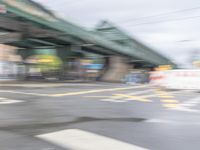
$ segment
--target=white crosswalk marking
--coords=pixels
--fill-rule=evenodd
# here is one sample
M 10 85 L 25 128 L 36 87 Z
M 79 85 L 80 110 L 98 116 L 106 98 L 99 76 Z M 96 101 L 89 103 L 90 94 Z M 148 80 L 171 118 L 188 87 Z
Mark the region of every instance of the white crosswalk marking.
M 129 93 L 126 94 L 131 96 L 132 95 L 137 95 L 138 96 L 142 94 L 146 94 L 145 95 L 144 97 L 142 96 L 144 98 L 152 97 L 156 96 L 156 94 L 146 95 L 147 93 L 151 93 L 154 92 L 150 89 L 151 90 L 147 89 L 147 90 L 138 91 Z M 127 98 L 124 100 L 129 101 L 134 100 L 130 98 Z M 146 96 L 147 96 L 148 97 L 146 97 Z
M 192 112 L 197 113 L 198 112 L 199 114 L 199 110 L 192 109 L 187 107 L 181 106 L 177 107 L 171 109 L 179 111 Z
M 99 101 L 109 102 L 122 103 L 127 102 L 125 100 L 113 99 L 102 99 Z
M 122 103 L 127 101 L 123 99 L 123 96 L 118 96 L 114 95 L 107 98 L 99 100 L 102 101 L 111 102 Z
M 180 111 L 195 112 L 200 112 L 199 110 L 193 109 L 191 108 L 197 106 L 199 103 L 200 105 L 200 97 L 198 97 L 200 96 L 196 97 L 179 105 L 178 107 L 172 109 Z
M 29 95 L 42 96 L 48 96 L 48 94 L 32 93 L 25 92 L 17 91 L 4 90 L 0 90 L 0 93 L 6 93 L 19 94 Z
M 10 104 L 24 102 L 21 100 L 8 99 L 6 98 L 0 97 L 0 105 L 6 104 Z
M 177 91 L 168 91 L 168 93 L 175 95 L 179 95 L 190 96 L 199 91 L 195 90 L 179 90 Z
M 64 148 L 74 150 L 147 150 L 147 149 L 134 145 L 127 143 L 114 139 L 100 135 L 85 131 L 77 129 L 71 129 L 67 130 L 64 130 L 56 132 L 40 135 L 36 136 L 41 139 L 49 142 Z
M 147 89 L 149 90 L 144 90 L 133 92 L 127 93 L 127 95 L 140 95 L 146 93 L 152 93 L 154 91 Z

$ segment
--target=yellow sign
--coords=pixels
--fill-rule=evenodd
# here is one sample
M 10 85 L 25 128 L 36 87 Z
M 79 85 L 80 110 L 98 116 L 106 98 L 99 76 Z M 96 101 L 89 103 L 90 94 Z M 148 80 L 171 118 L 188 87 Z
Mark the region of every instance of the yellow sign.
M 158 71 L 171 70 L 172 69 L 171 65 L 160 65 L 157 69 L 156 67 L 156 71 Z

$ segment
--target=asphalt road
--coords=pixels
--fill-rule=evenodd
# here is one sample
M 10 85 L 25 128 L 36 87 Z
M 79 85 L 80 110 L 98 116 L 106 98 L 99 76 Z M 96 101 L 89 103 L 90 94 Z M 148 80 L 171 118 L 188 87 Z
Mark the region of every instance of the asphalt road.
M 81 150 L 144 150 L 148 149 L 153 150 L 200 150 L 200 94 L 196 91 L 187 91 L 181 90 L 177 91 L 161 89 L 147 85 L 134 85 L 99 83 L 84 83 L 44 84 L 16 84 L 2 85 L 0 88 L 0 150 Z

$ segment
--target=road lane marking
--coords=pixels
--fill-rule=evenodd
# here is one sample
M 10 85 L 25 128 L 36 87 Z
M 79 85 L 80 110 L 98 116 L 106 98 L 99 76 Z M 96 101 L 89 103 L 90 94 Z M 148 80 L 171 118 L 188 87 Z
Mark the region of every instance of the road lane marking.
M 110 96 L 100 96 L 102 95 L 96 96 L 91 95 L 93 96 L 88 95 L 90 96 L 86 96 L 84 97 L 95 98 L 103 98 L 105 99 L 100 99 L 100 101 L 110 102 L 114 102 L 119 103 L 126 102 L 136 99 L 138 100 L 138 97 L 140 97 L 140 100 L 138 101 L 146 102 L 148 101 L 149 103 L 149 100 L 144 100 L 144 97 L 139 95 L 140 94 L 148 93 L 149 92 L 153 92 L 152 89 L 149 89 L 145 90 L 133 92 L 123 94 L 119 93 L 120 94 L 114 94 Z M 152 95 L 155 96 L 155 95 L 156 94 Z M 151 94 L 150 96 L 152 96 Z
M 166 103 L 180 103 L 176 100 L 172 100 L 164 99 L 165 100 L 161 100 L 161 102 Z
M 160 123 L 158 124 L 162 123 L 167 124 L 165 123 L 169 124 L 184 125 L 198 125 L 199 127 L 200 123 L 200 122 L 196 120 L 191 121 L 190 119 L 190 121 L 184 120 L 179 120 L 175 119 L 177 120 L 174 120 L 170 119 L 172 120 L 166 119 L 155 118 L 153 119 L 149 119 L 144 122 L 151 123 Z
M 180 104 L 178 108 L 177 106 L 174 110 L 182 111 L 191 112 L 200 112 L 199 110 L 193 109 L 191 108 L 197 106 L 199 103 L 200 105 L 200 97 L 196 97 L 190 100 Z
M 103 99 L 100 101 L 104 101 L 117 102 L 125 102 L 133 100 L 143 102 L 152 102 L 152 101 L 139 96 L 130 95 L 124 94 L 113 94 L 113 96 L 109 96 L 107 99 Z
M 164 92 L 154 92 L 158 95 L 166 95 L 168 93 Z
M 72 86 L 70 87 L 77 86 L 103 86 L 105 85 L 97 84 L 88 84 L 80 83 L 82 84 L 74 83 L 67 83 L 63 84 L 65 83 L 55 84 L 56 83 L 52 84 L 0 84 L 1 87 L 21 87 L 34 88 L 38 88 L 53 87 L 65 87 Z
M 122 100 L 123 97 L 122 96 L 112 95 L 110 96 L 86 96 L 84 97 L 95 98 L 104 98 L 99 100 L 105 102 L 113 102 L 120 103 L 127 102 L 127 100 Z
M 179 101 L 175 100 L 173 95 L 170 95 L 172 94 L 166 91 L 160 90 L 158 90 L 158 89 L 154 91 L 156 94 L 161 100 L 159 100 L 163 103 L 162 106 L 169 109 L 176 108 L 179 106 Z
M 61 147 L 68 149 L 75 150 L 147 150 L 147 149 L 131 144 L 127 143 L 111 138 L 93 133 L 77 129 L 70 129 L 68 130 L 64 130 L 56 132 L 44 134 L 36 136 L 38 138 L 54 144 Z
M 84 97 L 93 98 L 103 98 L 112 97 L 110 96 L 86 96 Z
M 167 123 L 172 124 L 173 123 L 177 123 L 179 121 L 174 122 L 176 121 L 171 120 L 157 119 L 149 119 L 144 122 L 153 123 Z
M 127 101 L 123 99 L 123 96 L 119 96 L 119 95 L 114 94 L 111 96 L 106 97 L 108 98 L 102 99 L 101 100 L 101 101 L 112 102 L 122 103 L 123 102 L 127 102 Z
M 126 90 L 133 89 L 142 88 L 146 86 L 135 86 L 137 87 L 132 87 L 118 88 L 104 89 L 90 90 L 86 91 L 72 92 L 67 93 L 55 94 L 51 94 L 51 96 L 56 97 L 68 96 L 81 95 L 86 94 L 97 93 L 106 92 L 115 91 Z
M 9 104 L 18 103 L 23 102 L 25 101 L 19 100 L 9 99 L 0 97 L 0 105 Z
M 131 100 L 133 100 L 143 102 L 153 102 L 151 100 L 143 98 L 144 97 L 130 95 L 122 94 L 114 94 L 117 96 L 125 97 Z
M 188 105 L 192 106 L 196 106 L 196 105 L 200 104 L 200 97 L 196 97 L 192 99 L 181 104 L 181 106 Z
M 149 94 L 151 95 L 140 96 L 143 98 L 147 98 L 158 97 L 158 96 L 154 94 Z
M 28 95 L 41 96 L 49 96 L 49 94 L 33 93 L 26 92 L 16 91 L 2 90 L 0 90 L 1 93 L 7 93 L 20 94 Z
M 55 97 L 70 96 L 81 95 L 85 94 L 98 93 L 104 92 L 115 91 L 125 90 L 134 89 L 147 87 L 145 85 L 141 85 L 139 86 L 130 87 L 118 88 L 112 88 L 104 89 L 92 90 L 84 91 L 72 92 L 66 93 L 50 94 L 35 93 L 29 92 L 14 91 L 8 90 L 0 90 L 1 93 L 7 93 L 20 94 L 29 95 L 40 96 Z
M 194 112 L 195 113 L 200 112 L 199 110 L 193 109 L 186 107 L 182 106 L 178 106 L 178 107 L 173 108 L 173 110 L 180 111 L 190 112 Z
M 174 96 L 170 95 L 157 95 L 161 98 L 174 98 Z
M 139 91 L 128 93 L 125 94 L 129 95 L 138 95 L 150 92 L 153 92 L 151 89 L 149 90 L 145 90 Z
M 151 102 L 150 100 L 146 99 L 141 96 L 137 96 L 125 94 L 120 94 L 121 93 L 117 94 L 113 94 L 112 96 L 87 96 L 85 97 L 100 98 L 104 98 L 99 100 L 101 101 L 110 102 L 115 102 L 119 103 L 126 102 L 133 100 L 143 102 Z
M 178 106 L 178 104 L 174 103 L 171 103 L 167 104 L 162 104 L 163 107 L 170 108 L 177 108 Z
M 123 103 L 128 102 L 124 100 L 114 99 L 102 99 L 99 101 L 108 102 L 112 102 L 119 103 Z
M 107 99 L 103 99 L 103 101 L 107 101 L 116 102 L 120 102 L 118 103 L 122 102 L 126 102 L 130 101 L 130 98 L 128 99 L 126 94 L 113 94 L 113 96 Z M 125 97 L 125 95 L 126 95 L 126 96 Z M 132 99 L 131 98 L 131 100 L 132 100 Z

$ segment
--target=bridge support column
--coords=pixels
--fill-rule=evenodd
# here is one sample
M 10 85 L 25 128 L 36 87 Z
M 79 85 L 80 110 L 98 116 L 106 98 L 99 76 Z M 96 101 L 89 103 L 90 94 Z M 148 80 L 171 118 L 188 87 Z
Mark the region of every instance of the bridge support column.
M 104 72 L 104 74 L 102 78 L 102 81 L 119 82 L 123 81 L 122 80 L 128 72 L 130 68 L 130 65 L 128 63 L 127 58 L 122 57 L 118 56 L 111 56 L 107 58 L 106 65 Z

